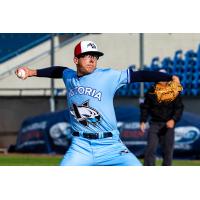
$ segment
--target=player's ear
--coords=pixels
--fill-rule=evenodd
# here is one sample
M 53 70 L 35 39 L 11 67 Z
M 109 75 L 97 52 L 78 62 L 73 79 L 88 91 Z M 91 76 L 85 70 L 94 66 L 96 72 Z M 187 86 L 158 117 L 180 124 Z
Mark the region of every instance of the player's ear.
M 78 58 L 76 57 L 75 56 L 73 60 L 76 65 L 78 64 Z

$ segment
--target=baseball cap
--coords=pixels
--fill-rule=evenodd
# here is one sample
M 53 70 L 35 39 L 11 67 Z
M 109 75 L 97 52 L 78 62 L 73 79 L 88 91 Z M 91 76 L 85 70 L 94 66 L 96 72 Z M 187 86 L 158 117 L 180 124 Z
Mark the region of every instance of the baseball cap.
M 92 53 L 98 55 L 99 57 L 104 55 L 105 54 L 99 51 L 98 50 L 97 46 L 94 42 L 90 41 L 82 41 L 78 43 L 75 47 L 74 52 L 74 56 L 76 57 L 82 54 L 88 53 Z

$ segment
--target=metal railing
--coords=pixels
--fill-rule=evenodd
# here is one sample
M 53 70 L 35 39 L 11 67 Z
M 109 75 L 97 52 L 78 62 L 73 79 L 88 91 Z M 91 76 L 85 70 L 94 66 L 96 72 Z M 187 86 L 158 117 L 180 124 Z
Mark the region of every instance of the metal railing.
M 50 96 L 51 94 L 51 88 L 0 88 L 0 96 L 5 96 L 6 93 L 8 92 L 9 95 L 9 91 L 13 95 L 14 92 L 16 94 L 14 95 L 21 96 L 30 96 L 37 95 L 42 96 L 40 95 L 45 96 Z M 54 95 L 57 96 L 65 96 L 66 94 L 66 89 L 64 88 L 55 88 L 54 91 Z M 3 95 L 2 94 L 3 92 Z

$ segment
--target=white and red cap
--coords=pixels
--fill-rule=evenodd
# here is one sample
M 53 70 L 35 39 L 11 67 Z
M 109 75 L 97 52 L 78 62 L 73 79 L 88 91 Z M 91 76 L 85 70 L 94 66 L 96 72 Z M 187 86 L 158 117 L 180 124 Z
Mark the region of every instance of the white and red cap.
M 74 56 L 76 57 L 82 54 L 88 53 L 92 53 L 98 55 L 99 57 L 105 55 L 102 52 L 98 51 L 97 45 L 94 42 L 90 41 L 82 41 L 78 43 L 75 47 L 74 52 Z

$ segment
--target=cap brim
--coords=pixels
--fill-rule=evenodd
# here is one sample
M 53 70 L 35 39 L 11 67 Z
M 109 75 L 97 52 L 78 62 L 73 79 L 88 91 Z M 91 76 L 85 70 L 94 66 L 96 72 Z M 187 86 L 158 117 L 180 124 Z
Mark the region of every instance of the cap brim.
M 90 53 L 94 54 L 99 56 L 99 57 L 104 55 L 104 53 L 97 51 L 89 51 L 76 55 L 78 56 Z

